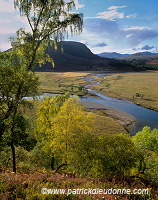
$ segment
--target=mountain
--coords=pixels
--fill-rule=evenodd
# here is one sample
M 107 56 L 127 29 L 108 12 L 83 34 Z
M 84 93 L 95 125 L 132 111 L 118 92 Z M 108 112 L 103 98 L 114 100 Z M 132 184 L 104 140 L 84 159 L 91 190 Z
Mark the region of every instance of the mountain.
M 156 55 L 158 53 L 154 53 L 146 51 L 144 52 L 138 52 L 132 55 L 139 55 L 137 54 L 144 55 Z
M 132 71 L 132 70 L 131 66 L 127 65 L 122 65 L 121 66 L 120 61 L 113 59 L 107 58 L 103 58 L 97 55 L 93 54 L 90 50 L 86 45 L 79 42 L 69 41 L 63 41 L 62 44 L 58 42 L 58 50 L 54 50 L 54 46 L 49 46 L 48 50 L 46 51 L 54 61 L 55 65 L 54 69 L 51 64 L 48 63 L 44 64 L 41 68 L 38 64 L 35 68 L 34 71 L 106 71 Z
M 148 58 L 153 58 L 158 57 L 158 53 L 144 52 L 138 52 L 134 54 L 122 54 L 115 52 L 104 52 L 96 55 L 98 55 L 98 56 L 106 58 L 122 59 L 135 59 L 139 58 L 137 59 L 143 58 L 141 59 Z
M 58 49 L 56 50 L 54 50 L 54 46 L 53 45 L 49 47 L 47 51 L 46 51 L 54 61 L 55 65 L 54 69 L 50 63 L 47 63 L 42 66 L 43 67 L 39 67 L 38 64 L 35 68 L 35 71 L 85 71 L 108 69 L 108 65 L 109 61 L 110 60 L 102 58 L 92 53 L 89 48 L 85 47 L 87 46 L 83 44 L 78 42 L 68 41 L 63 41 L 61 45 L 61 43 L 58 43 Z
M 136 52 L 138 53 L 128 55 L 128 56 L 118 58 L 121 59 L 129 59 L 127 60 L 136 59 L 154 59 L 158 57 L 158 53 L 144 52 Z
M 118 58 L 130 55 L 131 54 L 122 54 L 114 52 L 104 52 L 96 55 L 98 55 L 98 56 L 106 58 L 116 58 L 114 59 Z

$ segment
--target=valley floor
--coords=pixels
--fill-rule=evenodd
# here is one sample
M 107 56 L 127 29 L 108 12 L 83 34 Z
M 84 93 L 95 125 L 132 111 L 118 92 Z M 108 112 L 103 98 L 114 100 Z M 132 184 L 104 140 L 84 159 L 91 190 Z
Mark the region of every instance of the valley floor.
M 102 93 L 107 95 L 113 97 L 120 99 L 124 99 L 129 100 L 133 102 L 138 105 L 157 111 L 158 111 L 158 71 L 148 71 L 144 72 L 140 72 L 118 73 L 108 76 L 97 79 L 100 83 L 99 85 L 91 86 L 91 88 Z

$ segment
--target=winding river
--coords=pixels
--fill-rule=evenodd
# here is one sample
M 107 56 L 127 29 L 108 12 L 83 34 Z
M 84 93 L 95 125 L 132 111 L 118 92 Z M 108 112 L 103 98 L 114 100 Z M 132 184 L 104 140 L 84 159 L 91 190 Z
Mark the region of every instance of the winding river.
M 135 104 L 131 102 L 123 100 L 121 100 L 104 95 L 94 90 L 88 88 L 92 85 L 99 84 L 100 84 L 99 82 L 92 80 L 95 78 L 100 78 L 104 74 L 98 74 L 94 76 L 94 78 L 85 79 L 86 80 L 91 82 L 91 84 L 83 86 L 89 91 L 89 92 L 95 94 L 100 99 L 93 97 L 94 98 L 88 97 L 81 98 L 83 99 L 81 100 L 98 103 L 106 106 L 112 108 L 128 113 L 136 118 L 135 125 L 135 127 L 131 130 L 130 134 L 133 135 L 140 130 L 145 126 L 149 126 L 153 129 L 154 128 L 158 128 L 158 112 L 142 107 Z M 104 75 L 105 76 L 105 73 Z
M 94 78 L 86 78 L 83 80 L 86 80 L 90 82 L 90 84 L 84 86 L 89 92 L 94 94 L 96 96 L 92 97 L 82 97 L 80 101 L 82 102 L 83 101 L 91 102 L 100 104 L 110 108 L 116 109 L 122 111 L 131 115 L 135 118 L 135 123 L 134 128 L 130 131 L 130 135 L 133 135 L 140 130 L 145 126 L 149 126 L 153 129 L 154 128 L 158 128 L 158 112 L 139 106 L 131 102 L 110 97 L 102 94 L 96 91 L 89 88 L 92 85 L 101 84 L 93 79 L 95 78 L 99 78 L 104 75 L 104 76 L 107 74 L 97 74 L 96 76 L 95 74 Z M 47 95 L 50 95 L 55 96 L 55 94 L 45 93 L 44 93 L 38 97 L 41 99 Z M 25 99 L 29 99 L 27 96 Z

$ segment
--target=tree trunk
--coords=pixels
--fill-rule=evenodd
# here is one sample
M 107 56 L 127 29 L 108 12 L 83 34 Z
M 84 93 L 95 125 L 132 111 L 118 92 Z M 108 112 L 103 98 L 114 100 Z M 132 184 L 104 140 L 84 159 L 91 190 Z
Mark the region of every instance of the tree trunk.
M 15 152 L 15 148 L 13 143 L 11 143 L 12 156 L 13 162 L 13 172 L 17 173 L 16 172 L 16 163 Z
M 54 170 L 54 156 L 52 156 L 51 165 L 51 169 Z
M 57 173 L 58 170 L 62 167 L 67 165 L 69 164 L 63 163 L 62 164 L 58 166 L 54 172 L 54 174 Z

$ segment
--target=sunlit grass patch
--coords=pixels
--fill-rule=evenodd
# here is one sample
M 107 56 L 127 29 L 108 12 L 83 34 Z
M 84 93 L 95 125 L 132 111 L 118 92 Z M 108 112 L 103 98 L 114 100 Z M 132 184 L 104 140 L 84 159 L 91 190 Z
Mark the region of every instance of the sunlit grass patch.
M 80 80 L 90 74 L 89 73 L 83 72 L 36 72 L 36 75 L 39 76 L 40 83 L 40 88 L 41 92 L 56 93 L 64 94 L 65 92 L 70 91 L 71 94 L 83 95 L 87 92 L 81 87 L 86 84 L 86 81 L 82 80 Z
M 156 71 L 150 71 L 146 72 L 140 72 L 122 73 L 104 77 L 101 78 L 100 81 L 101 84 L 93 86 L 92 87 L 97 90 L 107 95 L 115 97 L 120 98 L 131 100 L 136 103 L 148 108 L 156 110 L 158 110 L 158 72 Z

